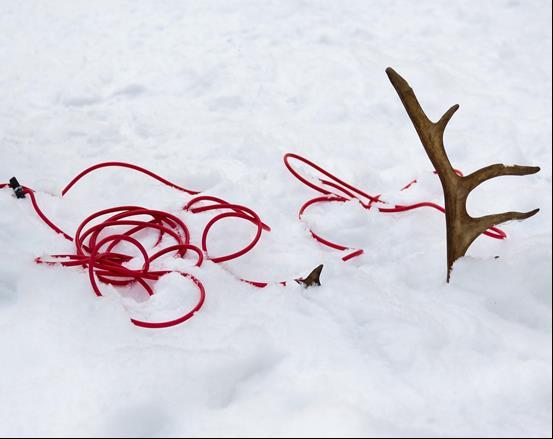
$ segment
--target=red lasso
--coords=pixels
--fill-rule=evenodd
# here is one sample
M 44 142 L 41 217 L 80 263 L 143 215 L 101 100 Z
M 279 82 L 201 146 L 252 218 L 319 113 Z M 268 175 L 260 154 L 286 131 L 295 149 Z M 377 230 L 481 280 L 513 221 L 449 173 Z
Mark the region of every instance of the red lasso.
M 305 185 L 324 195 L 318 196 L 305 202 L 300 208 L 298 216 L 301 221 L 306 209 L 318 203 L 329 202 L 344 202 L 352 200 L 357 200 L 363 208 L 368 210 L 377 203 L 386 205 L 387 203 L 381 200 L 379 195 L 373 196 L 342 180 L 311 161 L 297 154 L 287 153 L 284 157 L 284 164 L 293 176 Z M 309 229 L 310 233 L 315 240 L 328 247 L 341 251 L 352 251 L 342 257 L 342 261 L 347 261 L 364 253 L 364 249 L 357 249 L 330 241 Z M 406 205 L 395 205 L 391 207 L 378 207 L 379 212 L 386 213 L 397 213 L 425 207 L 433 208 L 445 214 L 445 209 L 440 205 L 430 202 L 421 202 L 416 204 Z M 302 176 L 289 162 L 293 159 L 299 161 L 321 174 L 325 177 L 318 179 L 319 185 Z M 501 240 L 507 237 L 506 233 L 497 227 L 493 227 L 483 233 L 490 237 Z M 401 189 L 402 191 L 410 188 L 418 180 L 413 180 Z M 461 171 L 455 170 L 458 175 L 462 176 Z

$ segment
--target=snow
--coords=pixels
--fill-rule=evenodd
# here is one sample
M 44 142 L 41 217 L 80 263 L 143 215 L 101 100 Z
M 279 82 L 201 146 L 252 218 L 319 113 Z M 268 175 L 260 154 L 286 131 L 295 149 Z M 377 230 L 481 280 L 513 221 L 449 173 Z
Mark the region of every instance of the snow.
M 272 228 L 252 253 L 223 267 L 209 262 L 197 270 L 191 260 L 164 260 L 167 267 L 183 267 L 203 281 L 207 292 L 206 305 L 193 319 L 175 328 L 159 331 L 136 328 L 129 321 L 130 315 L 154 319 L 177 316 L 198 298 L 194 285 L 175 275 L 161 280 L 156 299 L 135 302 L 131 293 L 104 286 L 105 298 L 94 297 L 85 272 L 78 269 L 35 265 L 34 257 L 72 251 L 71 245 L 40 222 L 28 202 L 15 199 L 8 189 L 0 192 L 0 436 L 232 437 L 243 436 L 551 436 L 552 405 L 551 4 L 547 1 L 370 1 L 311 2 L 293 1 L 55 1 L 0 2 L 0 181 L 16 175 L 22 183 L 35 189 L 43 210 L 70 234 L 89 213 L 115 205 L 134 204 L 176 213 L 190 226 L 196 242 L 209 215 L 191 215 L 179 210 L 190 198 L 130 170 L 101 170 L 89 176 L 62 199 L 59 191 L 79 171 L 100 161 L 119 160 L 140 164 L 181 185 L 252 207 Z M 283 166 L 282 155 L 288 151 L 303 154 L 348 181 L 394 202 L 441 200 L 441 189 L 414 130 L 383 70 L 391 65 L 411 83 L 428 114 L 435 119 L 454 103 L 462 105 L 446 131 L 446 143 L 453 165 L 467 172 L 498 161 L 543 166 L 536 176 L 497 179 L 482 186 L 470 199 L 471 214 L 542 208 L 537 217 L 503 226 L 510 238 L 503 242 L 481 237 L 455 267 L 451 284 L 445 284 L 444 217 L 430 209 L 385 216 L 350 203 L 314 207 L 306 217 L 312 227 L 331 239 L 365 249 L 364 256 L 343 264 L 341 254 L 316 244 L 296 215 L 301 204 L 316 194 L 295 181 Z M 240 248 L 251 237 L 251 226 L 231 219 L 210 234 L 210 251 L 219 254 Z M 323 287 L 305 290 L 295 284 L 259 290 L 237 280 L 237 276 L 276 281 L 303 275 L 324 262 Z M 417 176 L 420 183 L 404 193 L 398 190 Z

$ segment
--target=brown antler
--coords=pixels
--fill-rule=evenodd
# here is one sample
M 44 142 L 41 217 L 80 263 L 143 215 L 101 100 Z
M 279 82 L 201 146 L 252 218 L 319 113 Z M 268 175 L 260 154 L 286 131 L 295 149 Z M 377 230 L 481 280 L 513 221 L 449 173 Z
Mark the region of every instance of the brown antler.
M 298 284 L 302 285 L 306 288 L 308 288 L 314 286 L 321 286 L 320 278 L 323 267 L 322 263 L 321 265 L 317 266 L 307 277 L 303 278 L 295 279 L 295 280 Z
M 465 177 L 456 174 L 448 158 L 443 141 L 443 137 L 446 126 L 459 106 L 454 105 L 435 123 L 428 119 L 409 84 L 396 72 L 391 67 L 385 70 L 400 98 L 441 181 L 445 199 L 447 234 L 447 281 L 449 282 L 452 268 L 455 261 L 464 255 L 476 238 L 491 227 L 504 222 L 514 220 L 522 220 L 537 214 L 539 208 L 526 213 L 518 212 L 509 212 L 484 216 L 477 218 L 471 217 L 467 211 L 466 204 L 468 196 L 472 190 L 485 181 L 499 176 L 514 175 L 522 176 L 537 173 L 541 168 L 526 166 L 506 166 L 502 164 L 496 164 L 485 167 Z

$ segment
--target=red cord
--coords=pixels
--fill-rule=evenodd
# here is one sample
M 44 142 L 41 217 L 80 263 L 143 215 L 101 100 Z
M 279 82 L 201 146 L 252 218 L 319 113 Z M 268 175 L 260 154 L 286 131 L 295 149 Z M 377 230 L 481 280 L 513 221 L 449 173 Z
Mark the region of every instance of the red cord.
M 307 208 L 315 204 L 326 202 L 344 202 L 357 199 L 364 209 L 370 209 L 375 203 L 388 204 L 380 199 L 380 195 L 373 196 L 342 180 L 311 161 L 297 154 L 287 153 L 284 157 L 284 163 L 287 168 L 299 181 L 323 195 L 309 200 L 302 205 L 298 215 L 301 221 Z M 342 251 L 353 250 L 341 259 L 346 261 L 363 254 L 363 250 L 339 244 L 322 237 L 311 229 L 308 229 L 313 238 L 322 244 L 331 248 Z M 391 207 L 377 207 L 380 213 L 398 213 L 429 206 L 445 214 L 445 209 L 436 203 L 428 202 L 421 202 L 416 204 L 406 205 L 395 205 Z M 300 174 L 289 162 L 293 159 L 299 161 L 323 175 L 325 178 L 318 178 L 320 185 L 309 180 Z M 497 239 L 503 239 L 507 237 L 506 233 L 497 227 L 493 227 L 483 233 L 487 236 Z M 414 179 L 401 190 L 406 190 L 418 182 Z M 462 171 L 454 170 L 458 175 L 463 176 Z M 336 190 L 335 192 L 326 188 L 326 187 Z
M 41 210 L 32 189 L 23 186 L 24 193 L 30 197 L 32 205 L 40 219 L 53 230 L 75 244 L 75 254 L 51 255 L 52 260 L 47 261 L 36 257 L 36 263 L 69 267 L 80 266 L 88 270 L 89 278 L 94 293 L 98 296 L 103 296 L 97 281 L 116 286 L 127 286 L 138 283 L 150 297 L 155 293 L 151 283 L 170 273 L 177 273 L 193 282 L 199 291 L 199 299 L 193 309 L 176 319 L 163 322 L 147 322 L 130 318 L 136 326 L 147 328 L 165 328 L 177 325 L 191 318 L 203 306 L 206 296 L 205 289 L 200 280 L 190 274 L 176 270 L 152 270 L 152 263 L 168 253 L 175 253 L 179 257 L 184 257 L 189 249 L 197 255 L 197 267 L 202 266 L 204 255 L 208 255 L 208 236 L 211 229 L 218 221 L 228 218 L 239 218 L 252 223 L 256 228 L 255 236 L 244 248 L 230 254 L 213 257 L 207 256 L 213 263 L 222 263 L 241 257 L 253 249 L 259 242 L 262 232 L 271 230 L 254 211 L 244 206 L 230 203 L 219 198 L 200 194 L 188 202 L 182 209 L 194 214 L 206 212 L 224 210 L 209 220 L 202 233 L 201 249 L 191 244 L 190 232 L 182 220 L 167 212 L 135 206 L 123 206 L 102 210 L 87 217 L 78 227 L 74 238 L 53 223 Z M 310 161 L 298 155 L 289 153 L 284 156 L 284 162 L 289 171 L 300 181 L 323 195 L 313 198 L 302 205 L 299 212 L 300 220 L 308 207 L 321 202 L 344 202 L 355 199 L 367 210 L 377 203 L 386 204 L 379 196 L 373 196 L 347 183 Z M 123 167 L 143 173 L 166 185 L 191 195 L 198 195 L 199 192 L 187 189 L 173 183 L 144 168 L 123 162 L 105 162 L 88 168 L 76 176 L 62 191 L 62 197 L 83 177 L 98 169 L 108 167 Z M 162 247 L 152 256 L 134 235 L 149 229 L 159 235 L 153 248 L 160 248 L 166 236 L 173 241 L 171 245 Z M 342 251 L 351 251 L 341 259 L 346 261 L 363 254 L 363 250 L 335 243 L 309 230 L 314 239 L 327 246 Z M 304 177 L 291 166 L 291 158 L 300 161 L 324 175 L 325 179 L 319 178 L 320 186 Z M 410 205 L 396 205 L 392 207 L 378 207 L 379 211 L 385 213 L 397 213 L 428 206 L 445 213 L 444 207 L 430 202 L 422 202 Z M 142 268 L 133 270 L 124 266 L 135 257 L 115 250 L 122 243 L 130 244 L 137 249 L 143 259 Z M 507 236 L 502 230 L 493 227 L 484 234 L 497 239 L 503 239 Z M 239 279 L 256 287 L 265 288 L 270 283 Z M 401 190 L 406 190 L 418 181 L 414 180 Z M 10 185 L 0 184 L 0 190 Z M 277 283 L 286 286 L 286 281 Z M 118 232 L 111 231 L 116 227 Z
M 38 204 L 33 190 L 23 186 L 24 193 L 31 198 L 31 202 L 38 216 L 53 230 L 75 244 L 76 254 L 54 255 L 47 261 L 36 257 L 36 263 L 42 264 L 68 266 L 80 266 L 88 270 L 90 283 L 96 296 L 103 296 L 96 279 L 103 283 L 118 286 L 127 286 L 138 283 L 150 297 L 155 292 L 150 283 L 158 280 L 164 275 L 175 272 L 192 281 L 199 291 L 199 300 L 193 308 L 177 319 L 161 322 L 148 322 L 131 318 L 131 322 L 140 327 L 149 328 L 167 328 L 181 323 L 189 319 L 202 307 L 205 300 L 205 288 L 197 278 L 188 273 L 172 270 L 152 270 L 152 263 L 168 253 L 174 253 L 183 258 L 189 249 L 197 254 L 197 267 L 201 266 L 204 259 L 203 252 L 197 247 L 190 244 L 190 234 L 185 224 L 176 216 L 166 212 L 134 206 L 121 206 L 100 211 L 88 217 L 79 225 L 74 238 L 59 228 L 43 213 Z M 110 166 L 126 167 L 143 173 L 169 186 L 193 195 L 198 192 L 188 190 L 172 183 L 143 168 L 129 164 L 117 162 L 109 162 L 90 167 L 73 179 L 63 191 L 63 196 L 84 176 L 97 169 Z M 173 244 L 162 248 L 151 256 L 146 249 L 133 235 L 148 229 L 158 232 L 158 238 L 154 247 L 160 247 L 164 237 L 168 236 L 173 240 Z M 129 254 L 113 251 L 122 242 L 130 244 L 138 250 L 143 259 L 143 266 L 136 271 L 128 268 L 123 265 L 135 258 Z M 125 232 L 109 232 L 115 228 L 121 231 L 121 227 L 127 227 Z M 90 225 L 93 221 L 103 219 L 98 224 Z M 2 183 L 0 189 L 10 186 Z M 147 222 L 143 217 L 151 217 Z
M 204 196 L 202 195 L 194 198 L 187 203 L 183 209 L 194 214 L 216 210 L 227 210 L 228 212 L 218 214 L 209 221 L 205 227 L 202 234 L 202 248 L 205 253 L 209 255 L 207 242 L 209 233 L 216 222 L 226 218 L 239 218 L 250 222 L 256 226 L 256 234 L 250 243 L 240 250 L 230 254 L 216 257 L 208 257 L 212 262 L 217 263 L 226 262 L 241 257 L 250 251 L 256 246 L 260 239 L 262 231 L 270 232 L 271 228 L 261 221 L 260 217 L 252 210 L 244 206 L 228 203 L 227 201 L 211 196 Z M 263 288 L 269 285 L 270 282 L 256 281 L 239 278 L 242 281 L 259 288 Z M 199 207 L 194 207 L 197 203 L 213 202 L 213 204 L 204 205 Z M 285 286 L 287 281 L 271 282 Z
M 205 300 L 205 290 L 203 284 L 196 278 L 190 274 L 179 271 L 165 270 L 152 270 L 152 263 L 166 254 L 173 252 L 183 258 L 188 250 L 194 251 L 197 256 L 196 266 L 201 266 L 203 259 L 203 251 L 189 243 L 190 235 L 186 226 L 179 218 L 166 212 L 148 209 L 136 206 L 123 206 L 100 211 L 86 218 L 79 226 L 74 238 L 70 238 L 75 244 L 76 254 L 52 255 L 53 261 L 45 261 L 40 258 L 35 259 L 37 263 L 56 264 L 64 266 L 81 266 L 88 270 L 91 286 L 97 296 L 103 296 L 96 279 L 103 283 L 118 286 L 126 286 L 137 283 L 151 296 L 155 293 L 149 282 L 156 281 L 165 275 L 174 272 L 192 280 L 198 289 L 200 294 L 197 304 L 193 309 L 177 319 L 163 322 L 148 322 L 130 319 L 135 325 L 147 328 L 167 328 L 188 320 L 201 308 Z M 162 248 L 151 256 L 144 246 L 133 235 L 148 229 L 155 230 L 159 235 L 155 247 L 159 247 L 166 234 L 174 241 L 172 245 Z M 112 251 L 123 242 L 129 243 L 139 251 L 143 259 L 143 266 L 136 271 L 122 265 L 135 258 L 129 254 Z M 111 232 L 107 229 L 116 228 L 120 231 L 121 227 L 127 227 L 126 232 Z M 101 218 L 105 218 L 96 225 L 88 225 L 93 221 Z M 152 217 L 148 222 L 144 217 Z
M 98 169 L 108 167 L 124 167 L 132 169 L 145 174 L 161 182 L 168 186 L 191 195 L 196 195 L 200 192 L 190 190 L 182 187 L 171 182 L 144 168 L 131 164 L 123 162 L 105 162 L 93 166 L 88 168 L 79 174 L 64 188 L 62 192 L 63 197 L 71 188 L 75 184 L 82 178 L 86 175 Z
M 78 227 L 74 238 L 66 233 L 57 226 L 43 213 L 38 204 L 33 190 L 23 186 L 24 193 L 30 197 L 34 209 L 41 220 L 57 233 L 75 244 L 76 254 L 52 255 L 51 260 L 35 259 L 38 264 L 59 265 L 68 267 L 80 266 L 88 270 L 91 286 L 96 296 L 103 296 L 97 281 L 116 286 L 127 286 L 138 283 L 150 297 L 155 293 L 150 283 L 158 280 L 164 275 L 175 272 L 191 280 L 199 290 L 200 295 L 197 305 L 189 312 L 174 320 L 163 322 L 146 322 L 131 318 L 131 322 L 138 326 L 148 328 L 167 328 L 181 323 L 192 317 L 202 306 L 205 300 L 205 289 L 201 281 L 190 274 L 179 271 L 163 270 L 151 270 L 151 263 L 167 253 L 175 252 L 177 256 L 184 257 L 188 249 L 194 251 L 198 256 L 197 267 L 201 266 L 204 259 L 204 253 L 208 254 L 207 244 L 209 231 L 217 222 L 226 218 L 240 218 L 250 222 L 256 226 L 257 232 L 251 242 L 242 249 L 231 254 L 209 258 L 212 262 L 219 263 L 229 261 L 240 257 L 247 253 L 259 242 L 262 232 L 271 230 L 254 211 L 244 206 L 229 203 L 219 198 L 204 195 L 195 197 L 186 204 L 183 209 L 194 214 L 216 210 L 228 210 L 218 214 L 209 221 L 202 234 L 202 249 L 190 244 L 190 232 L 184 223 L 176 216 L 166 212 L 135 206 L 123 206 L 102 210 L 87 217 Z M 186 189 L 169 181 L 146 169 L 135 165 L 121 162 L 106 162 L 89 167 L 77 175 L 62 191 L 62 197 L 78 182 L 85 176 L 98 169 L 109 167 L 122 167 L 138 171 L 171 187 L 191 195 L 198 195 L 199 192 Z M 159 247 L 166 235 L 174 241 L 173 245 L 163 248 L 153 255 L 149 255 L 145 247 L 133 235 L 148 229 L 159 233 L 154 247 Z M 130 244 L 138 250 L 143 260 L 142 268 L 138 270 L 128 269 L 123 265 L 135 258 L 129 254 L 113 251 L 122 242 Z M 239 279 L 259 288 L 267 287 L 270 283 Z M 121 226 L 127 228 L 124 232 L 109 232 L 114 228 L 121 230 Z M 10 184 L 0 184 L 1 190 Z M 89 224 L 99 220 L 103 220 L 93 226 Z M 146 222 L 144 216 L 152 218 Z M 283 286 L 287 282 L 277 282 Z M 205 203 L 201 206 L 195 206 L 199 203 Z M 205 205 L 206 201 L 214 204 Z

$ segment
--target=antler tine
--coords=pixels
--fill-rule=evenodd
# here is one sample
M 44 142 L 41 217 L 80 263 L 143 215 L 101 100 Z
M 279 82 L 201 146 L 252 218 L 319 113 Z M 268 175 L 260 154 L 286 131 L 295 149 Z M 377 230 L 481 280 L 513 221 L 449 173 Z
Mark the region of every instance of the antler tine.
M 531 217 L 537 214 L 541 210 L 539 208 L 526 212 L 520 212 L 514 211 L 506 212 L 498 214 L 493 214 L 480 217 L 473 219 L 476 225 L 480 228 L 482 233 L 492 227 L 506 222 L 515 220 L 520 221 Z
M 404 78 L 400 75 L 392 68 L 388 67 L 386 71 L 389 79 L 396 90 L 406 109 L 408 114 L 413 121 L 416 120 L 418 125 L 422 124 L 425 128 L 431 125 L 432 123 L 423 110 L 413 90 Z M 418 131 L 417 125 L 416 127 Z
M 509 166 L 502 164 L 493 164 L 480 169 L 465 177 L 466 184 L 469 192 L 484 182 L 497 177 L 504 176 L 522 176 L 534 174 L 540 171 L 541 167 L 515 165 Z
M 443 134 L 445 127 L 459 106 L 455 105 L 448 110 L 437 123 L 432 122 L 426 115 L 419 102 L 413 90 L 405 79 L 390 67 L 385 71 L 399 96 L 414 126 L 425 149 L 440 178 L 453 179 L 457 177 L 447 155 L 443 142 Z
M 442 134 L 444 132 L 447 125 L 456 111 L 460 108 L 458 104 L 455 104 L 449 109 L 435 125 L 442 131 Z

